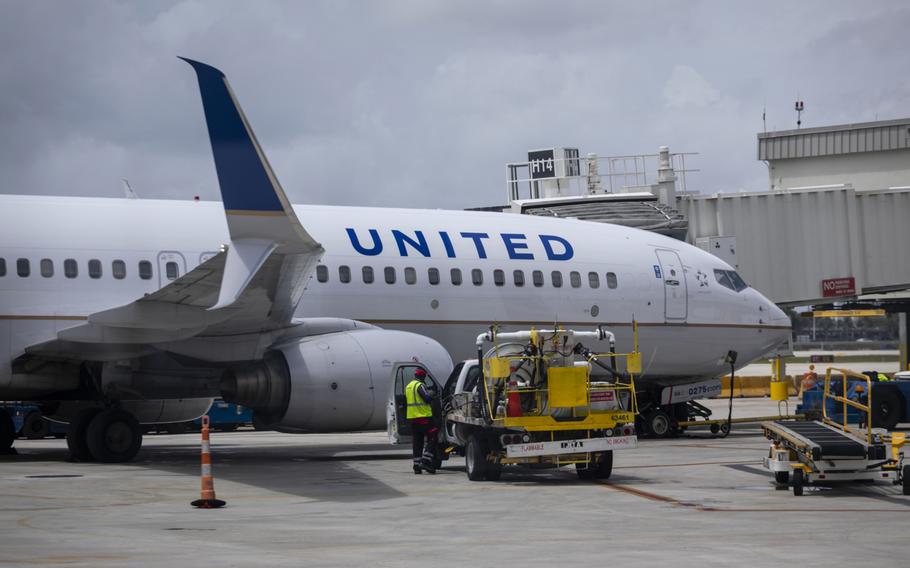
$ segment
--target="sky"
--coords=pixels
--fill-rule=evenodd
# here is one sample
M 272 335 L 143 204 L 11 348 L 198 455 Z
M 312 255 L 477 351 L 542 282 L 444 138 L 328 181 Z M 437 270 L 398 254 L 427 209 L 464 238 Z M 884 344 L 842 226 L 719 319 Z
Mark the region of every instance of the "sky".
M 908 2 L 778 1 L 438 1 L 169 1 L 151 2 L 0 1 L 0 189 L 2 193 L 122 197 L 122 177 L 144 198 L 218 200 L 218 188 L 194 73 L 177 55 L 203 61 L 224 70 L 283 187 L 294 203 L 462 209 L 506 203 L 506 163 L 527 160 L 527 150 L 565 145 L 604 156 L 655 153 L 662 144 L 677 152 L 698 152 L 686 165 L 701 171 L 687 176 L 688 189 L 705 193 L 767 190 L 767 167 L 756 159 L 756 137 L 766 108 L 768 130 L 796 128 L 795 99 L 804 100 L 803 127 L 910 117 L 910 58 L 905 47 L 910 11 Z

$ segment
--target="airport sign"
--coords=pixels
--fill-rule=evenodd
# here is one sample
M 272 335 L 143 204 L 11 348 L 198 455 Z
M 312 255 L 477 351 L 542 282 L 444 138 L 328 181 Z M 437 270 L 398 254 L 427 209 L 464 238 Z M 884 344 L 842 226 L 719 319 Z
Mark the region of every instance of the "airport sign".
M 852 296 L 856 295 L 855 277 L 845 277 L 841 278 L 825 279 L 821 281 L 821 285 L 823 297 L 829 297 Z

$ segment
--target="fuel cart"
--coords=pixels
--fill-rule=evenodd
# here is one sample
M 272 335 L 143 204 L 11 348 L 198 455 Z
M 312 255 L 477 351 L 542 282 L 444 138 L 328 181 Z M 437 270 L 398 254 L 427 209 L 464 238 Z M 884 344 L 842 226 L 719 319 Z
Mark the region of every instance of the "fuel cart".
M 841 482 L 872 481 L 881 480 L 901 485 L 903 494 L 910 495 L 910 465 L 905 465 L 901 449 L 905 443 L 905 433 L 890 433 L 883 429 L 873 429 L 869 418 L 873 405 L 871 380 L 868 376 L 844 369 L 828 368 L 824 380 L 822 411 L 822 421 L 783 421 L 765 422 L 761 425 L 765 436 L 772 441 L 768 456 L 764 460 L 764 466 L 774 473 L 776 483 L 780 486 L 790 485 L 795 496 L 803 495 L 805 485 L 817 484 L 823 485 Z M 858 418 L 858 422 L 850 423 L 847 418 Z
M 474 381 L 456 379 L 443 403 L 446 441 L 450 444 L 448 451 L 464 454 L 468 478 L 472 480 L 498 480 L 504 466 L 519 464 L 534 467 L 556 467 L 574 465 L 581 479 L 607 479 L 612 471 L 614 450 L 636 448 L 637 442 L 634 426 L 637 410 L 633 374 L 640 372 L 641 360 L 637 347 L 637 325 L 635 329 L 635 349 L 629 354 L 615 354 L 615 336 L 602 327 L 594 331 L 575 331 L 561 328 L 500 333 L 495 327 L 477 337 L 478 360 L 472 362 L 477 370 Z M 599 354 L 580 342 L 600 342 L 609 341 L 610 353 Z M 616 362 L 619 357 L 626 359 L 626 372 L 618 372 Z M 471 371 L 467 361 L 460 375 L 470 377 Z M 600 376 L 592 375 L 592 367 L 597 367 Z

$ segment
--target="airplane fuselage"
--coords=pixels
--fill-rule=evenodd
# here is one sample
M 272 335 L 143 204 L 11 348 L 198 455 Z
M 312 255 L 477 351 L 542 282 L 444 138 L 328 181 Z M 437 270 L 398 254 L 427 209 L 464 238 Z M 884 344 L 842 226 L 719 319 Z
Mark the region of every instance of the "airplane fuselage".
M 426 335 L 439 341 L 456 360 L 473 356 L 473 338 L 493 323 L 511 329 L 559 325 L 584 329 L 604 323 L 616 333 L 620 352 L 632 349 L 631 321 L 639 323 L 645 376 L 666 383 L 718 375 L 728 370 L 722 359 L 729 349 L 739 352 L 738 365 L 744 365 L 787 339 L 790 322 L 784 313 L 751 287 L 737 291 L 721 284 L 714 271 L 733 271 L 718 258 L 685 243 L 656 234 L 613 225 L 508 214 L 456 211 L 316 206 L 295 206 L 296 216 L 326 251 L 295 314 L 299 317 L 343 317 Z M 0 279 L 0 394 L 10 375 L 10 362 L 31 345 L 53 339 L 60 330 L 83 323 L 89 314 L 128 303 L 167 284 L 215 254 L 229 238 L 220 202 L 58 197 L 0 196 L 0 255 L 7 267 Z

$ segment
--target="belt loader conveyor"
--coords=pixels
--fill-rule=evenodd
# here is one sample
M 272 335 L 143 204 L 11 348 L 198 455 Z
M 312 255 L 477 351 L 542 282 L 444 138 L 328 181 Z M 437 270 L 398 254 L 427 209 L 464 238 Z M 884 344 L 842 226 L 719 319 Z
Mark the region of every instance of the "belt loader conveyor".
M 849 381 L 869 381 L 868 377 L 845 370 L 829 368 L 826 374 L 824 397 L 832 399 L 844 407 L 842 423 L 834 422 L 825 412 L 821 421 L 791 421 L 781 420 L 761 423 L 765 436 L 772 441 L 768 456 L 764 458 L 764 466 L 774 473 L 778 485 L 791 485 L 795 496 L 803 495 L 804 485 L 867 480 L 883 480 L 902 485 L 904 495 L 910 495 L 910 465 L 904 467 L 901 449 L 905 441 L 904 433 L 889 434 L 873 432 L 866 419 L 865 431 L 850 426 L 846 421 L 846 407 L 851 406 L 868 414 L 871 404 L 864 401 L 847 399 L 846 386 Z M 843 377 L 839 380 L 845 396 L 831 394 L 832 370 Z M 889 457 L 888 444 L 892 449 Z

